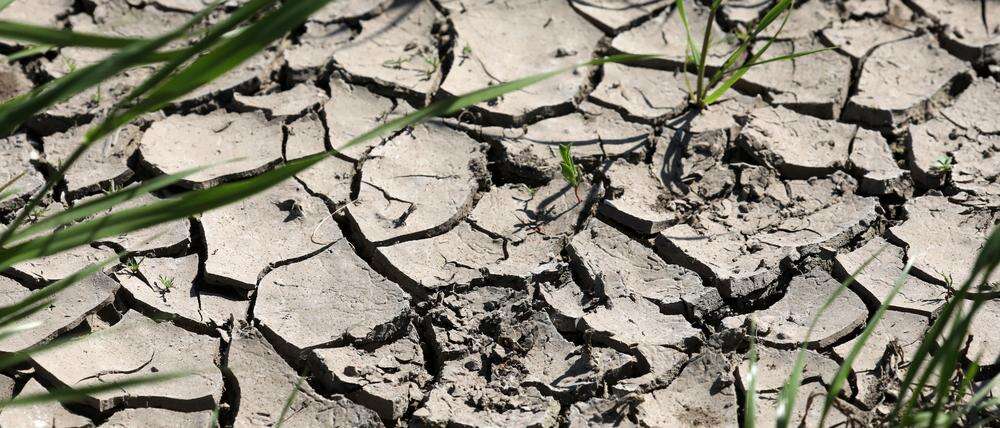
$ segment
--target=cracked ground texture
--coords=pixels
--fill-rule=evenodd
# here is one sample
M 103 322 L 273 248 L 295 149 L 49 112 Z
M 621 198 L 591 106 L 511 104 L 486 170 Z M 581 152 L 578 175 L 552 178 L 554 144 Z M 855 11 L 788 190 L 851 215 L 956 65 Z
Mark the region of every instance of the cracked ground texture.
M 748 372 L 746 335 L 750 318 L 759 325 L 759 423 L 773 423 L 776 398 L 803 340 L 809 342 L 802 393 L 821 393 L 908 260 L 915 268 L 859 358 L 830 423 L 865 424 L 877 411 L 900 364 L 905 364 L 939 308 L 966 276 L 987 234 L 1000 219 L 1000 3 L 965 0 L 803 0 L 772 51 L 774 55 L 832 45 L 835 49 L 753 69 L 717 104 L 696 115 L 686 105 L 683 33 L 672 1 L 590 0 L 345 0 L 332 3 L 287 39 L 204 88 L 126 127 L 82 158 L 38 214 L 54 214 L 110 189 L 134 186 L 159 175 L 229 160 L 129 206 L 259 175 L 285 162 L 338 146 L 364 131 L 444 97 L 615 52 L 661 54 L 656 61 L 578 70 L 469 109 L 350 149 L 265 193 L 219 210 L 14 266 L 0 276 L 0 303 L 7 304 L 114 252 L 128 251 L 139 265 L 111 267 L 63 293 L 33 319 L 44 327 L 0 340 L 0 356 L 60 338 L 99 333 L 0 373 L 0 397 L 12 397 L 65 386 L 78 387 L 159 371 L 193 370 L 193 376 L 91 396 L 79 403 L 0 410 L 1 426 L 207 426 L 216 410 L 222 426 L 273 426 L 292 388 L 298 388 L 284 426 L 741 426 Z M 26 170 L 24 191 L 0 206 L 0 222 L 8 218 L 63 160 L 89 124 L 151 69 L 141 67 L 45 112 L 0 142 L 0 182 Z M 203 0 L 17 0 L 0 18 L 126 36 L 152 36 L 203 8 Z M 0 66 L 0 95 L 6 100 L 104 55 L 100 50 L 65 49 Z M 1000 370 L 1000 293 L 974 289 L 987 303 L 971 329 L 968 348 L 988 374 Z M 720 41 L 763 13 L 768 2 L 733 0 L 711 25 Z M 887 246 L 820 320 L 808 341 L 804 332 L 827 295 L 874 253 Z M 587 179 L 575 190 L 560 180 L 558 144 L 569 144 Z M 814 426 L 818 407 L 798 399 L 792 416 Z M 688 1 L 693 26 L 703 32 L 708 9 Z M 714 44 L 708 61 L 718 64 L 732 45 Z M 949 172 L 939 167 L 942 156 L 954 159 Z M 5 53 L 21 46 L 0 41 Z

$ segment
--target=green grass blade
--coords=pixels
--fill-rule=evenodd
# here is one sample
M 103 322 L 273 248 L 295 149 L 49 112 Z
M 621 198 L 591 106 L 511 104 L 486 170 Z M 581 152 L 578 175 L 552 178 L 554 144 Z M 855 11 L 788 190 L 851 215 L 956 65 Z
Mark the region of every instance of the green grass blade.
M 808 341 L 818 321 L 829 307 L 855 280 L 856 276 L 866 269 L 887 247 L 885 245 L 873 254 L 839 286 L 827 299 L 821 306 L 807 328 L 806 334 L 797 356 L 791 372 L 779 395 L 776 414 L 776 427 L 781 428 L 788 428 L 790 415 L 793 409 L 805 364 L 805 353 Z
M 103 392 L 114 391 L 129 387 L 163 382 L 179 378 L 186 375 L 185 373 L 157 373 L 157 374 L 138 376 L 119 381 L 99 383 L 79 388 L 60 388 L 41 393 L 18 396 L 8 400 L 0 401 L 0 408 L 25 406 L 56 401 L 63 402 L 74 402 Z
M 675 7 L 678 13 L 685 31 L 686 37 L 687 48 L 690 52 L 690 54 L 693 58 L 693 62 L 697 65 L 703 62 L 699 55 L 700 48 L 697 47 L 695 43 L 690 29 L 684 4 L 685 4 L 685 0 L 675 0 Z
M 9 62 L 13 62 L 21 59 L 43 54 L 53 49 L 55 47 L 48 45 L 38 45 L 34 46 L 28 47 L 21 50 L 5 56 Z
M 81 47 L 103 49 L 120 49 L 137 42 L 148 42 L 148 39 L 114 37 L 51 28 L 22 23 L 0 20 L 0 38 L 45 45 L 64 47 Z
M 745 399 L 744 428 L 754 428 L 756 425 L 756 405 L 757 399 L 758 361 L 756 345 L 756 325 L 751 318 L 750 323 L 750 337 L 749 360 L 750 363 L 748 384 L 745 394 Z
M 6 8 L 12 4 L 15 0 L 0 0 L 0 11 L 4 10 Z
M 300 376 L 294 385 L 292 390 L 286 400 L 279 414 L 279 416 L 275 424 L 275 428 L 281 428 L 286 418 L 287 414 L 294 402 L 305 379 L 305 376 Z
M 4 192 L 11 188 L 15 183 L 26 175 L 28 171 L 25 171 L 13 177 L 2 185 L 0 185 L 0 192 Z
M 750 38 L 754 38 L 763 32 L 768 27 L 783 13 L 792 7 L 792 0 L 779 0 L 765 15 L 755 26 Z
M 94 214 L 98 213 L 143 195 L 166 187 L 173 184 L 190 175 L 205 169 L 203 166 L 182 171 L 175 174 L 158 176 L 145 181 L 139 186 L 123 189 L 107 194 L 47 217 L 17 231 L 11 236 L 10 240 L 15 242 L 41 232 L 61 227 L 89 217 Z
M 973 303 L 972 307 L 965 316 L 961 316 L 962 312 L 958 312 L 960 321 L 952 330 L 944 344 L 940 353 L 941 359 L 938 380 L 935 390 L 935 401 L 932 409 L 931 420 L 937 421 L 943 409 L 944 402 L 950 395 L 952 384 L 952 375 L 955 371 L 961 354 L 959 350 L 963 346 L 973 319 L 982 305 L 982 301 L 977 300 Z M 931 370 L 934 366 L 932 359 Z
M 835 47 L 827 47 L 801 52 L 796 52 L 789 54 L 770 58 L 751 63 L 740 67 L 741 68 L 751 68 L 773 62 L 792 60 L 793 59 L 835 49 Z
M 914 261 L 910 260 L 906 264 L 894 284 L 891 290 L 855 343 L 833 379 L 827 393 L 818 426 L 823 426 L 829 411 L 844 385 L 852 369 L 853 364 L 887 311 L 889 306 L 909 277 L 909 272 Z

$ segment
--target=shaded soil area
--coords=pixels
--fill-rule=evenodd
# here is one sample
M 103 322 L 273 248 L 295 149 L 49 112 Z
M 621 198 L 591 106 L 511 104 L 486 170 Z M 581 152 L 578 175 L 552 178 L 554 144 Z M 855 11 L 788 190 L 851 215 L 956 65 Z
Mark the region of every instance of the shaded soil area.
M 59 338 L 95 333 L 0 374 L 0 396 L 7 397 L 182 369 L 197 375 L 90 397 L 81 403 L 1 410 L 2 426 L 207 426 L 216 410 L 223 426 L 273 426 L 291 390 L 298 388 L 283 426 L 740 426 L 745 404 L 749 319 L 759 325 L 759 424 L 773 424 L 775 403 L 801 343 L 809 345 L 802 394 L 821 394 L 907 261 L 914 271 L 858 359 L 830 422 L 867 424 L 879 411 L 938 309 L 965 279 L 988 233 L 1000 220 L 1000 4 L 985 0 L 804 0 L 769 52 L 778 55 L 832 45 L 837 49 L 754 68 L 718 104 L 698 113 L 687 106 L 683 30 L 671 0 L 345 0 L 332 3 L 285 40 L 202 89 L 124 128 L 85 154 L 32 219 L 55 213 L 104 193 L 198 166 L 217 164 L 165 191 L 129 202 L 120 209 L 258 175 L 293 159 L 339 146 L 365 131 L 444 97 L 614 53 L 662 54 L 649 62 L 577 70 L 464 111 L 347 150 L 265 193 L 212 212 L 15 266 L 0 275 L 0 304 L 13 302 L 93 262 L 125 250 L 127 259 L 64 293 L 35 317 L 42 327 L 0 340 L 0 356 Z M 25 171 L 20 194 L 0 207 L 4 222 L 69 154 L 89 125 L 153 69 L 138 68 L 52 108 L 0 143 L 0 182 Z M 38 0 L 14 3 L 0 18 L 124 36 L 147 37 L 184 22 L 203 5 L 201 0 Z M 0 67 L 0 94 L 7 99 L 102 58 L 106 52 L 67 48 Z M 1000 372 L 1000 291 L 976 289 L 988 301 L 972 326 L 966 354 L 979 357 L 981 379 Z M 725 38 L 762 14 L 768 2 L 730 1 L 719 16 L 709 64 L 718 66 L 732 47 Z M 883 247 L 877 258 L 830 307 L 807 339 L 807 327 L 833 289 Z M 559 176 L 559 144 L 569 144 L 587 179 L 575 190 Z M 821 400 L 799 399 L 791 415 L 816 423 Z M 688 1 L 688 16 L 699 35 L 704 29 L 708 7 Z M 4 52 L 20 47 L 0 40 Z

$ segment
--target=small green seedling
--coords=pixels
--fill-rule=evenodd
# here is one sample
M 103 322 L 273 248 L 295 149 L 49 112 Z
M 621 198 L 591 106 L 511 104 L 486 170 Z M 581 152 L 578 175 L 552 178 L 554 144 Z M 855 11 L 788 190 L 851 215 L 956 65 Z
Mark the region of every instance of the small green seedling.
M 144 259 L 135 257 L 130 257 L 124 263 L 127 270 L 131 275 L 138 275 L 140 271 L 140 266 Z
M 565 181 L 572 186 L 578 202 L 582 202 L 579 194 L 579 186 L 581 178 L 581 174 L 579 166 L 573 162 L 571 151 L 571 145 L 565 144 L 560 145 L 561 165 L 561 172 Z
M 948 173 L 952 171 L 954 164 L 954 160 L 951 156 L 945 155 L 936 159 L 931 169 L 935 172 L 943 175 Z
M 164 290 L 168 291 L 171 290 L 174 285 L 174 278 L 172 277 L 167 277 L 163 275 L 159 275 L 158 279 L 160 283 Z
M 684 0 L 675 0 L 675 6 L 686 35 L 686 62 L 693 65 L 697 72 L 696 87 L 693 91 L 689 88 L 691 101 L 699 108 L 704 108 L 719 100 L 750 68 L 772 62 L 784 61 L 833 49 L 827 48 L 798 52 L 766 59 L 761 58 L 787 23 L 793 7 L 793 0 L 779 0 L 755 23 L 749 26 L 747 32 L 739 32 L 735 36 L 739 43 L 733 51 L 729 53 L 727 59 L 710 74 L 708 62 L 709 48 L 713 46 L 712 29 L 723 0 L 713 0 L 710 6 L 709 14 L 701 44 L 696 43 L 687 18 Z M 771 37 L 761 37 L 766 29 L 770 27 L 782 14 L 784 16 L 776 32 Z M 756 41 L 764 41 L 759 50 L 752 51 Z

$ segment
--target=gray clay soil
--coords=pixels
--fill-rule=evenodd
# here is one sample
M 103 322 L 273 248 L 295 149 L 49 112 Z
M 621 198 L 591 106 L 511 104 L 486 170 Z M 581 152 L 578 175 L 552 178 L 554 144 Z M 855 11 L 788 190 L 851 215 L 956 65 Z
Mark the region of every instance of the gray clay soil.
M 836 50 L 752 69 L 721 102 L 696 115 L 687 106 L 682 32 L 672 0 L 340 0 L 325 9 L 287 40 L 161 112 L 143 117 L 89 152 L 45 203 L 47 214 L 155 176 L 240 158 L 189 177 L 169 191 L 130 202 L 131 206 L 260 174 L 284 162 L 342 144 L 364 131 L 443 97 L 611 53 L 659 53 L 655 61 L 570 72 L 447 119 L 435 120 L 353 148 L 264 193 L 216 211 L 15 266 L 0 277 L 4 305 L 115 251 L 133 252 L 138 268 L 114 267 L 71 288 L 35 317 L 44 327 L 0 341 L 0 356 L 61 337 L 98 332 L 90 338 L 34 357 L 28 364 L 0 375 L 0 396 L 7 397 L 164 371 L 194 370 L 195 376 L 93 396 L 68 407 L 50 404 L 0 411 L 1 426 L 207 426 L 216 408 L 224 426 L 272 426 L 299 376 L 306 372 L 284 426 L 738 426 L 745 409 L 748 319 L 760 325 L 759 424 L 773 423 L 777 394 L 821 302 L 878 249 L 888 246 L 819 322 L 810 338 L 802 394 L 821 393 L 907 260 L 915 262 L 913 274 L 860 357 L 832 421 L 863 424 L 874 416 L 887 388 L 956 283 L 963 281 L 986 235 L 1000 220 L 1000 2 L 960 0 L 805 0 L 771 51 L 774 55 L 829 45 Z M 20 194 L 0 207 L 0 220 L 8 217 L 67 155 L 89 123 L 151 70 L 141 67 L 44 113 L 0 143 L 0 181 L 26 170 Z M 202 0 L 17 0 L 0 18 L 127 36 L 146 36 L 182 22 L 204 5 Z M 5 100 L 105 55 L 101 51 L 67 49 L 0 67 L 0 92 Z M 989 301 L 971 328 L 969 355 L 980 355 L 985 373 L 1000 371 L 1000 295 L 977 289 Z M 713 26 L 720 35 L 761 15 L 767 2 L 729 0 Z M 560 179 L 558 144 L 569 144 L 588 178 L 575 192 Z M 815 423 L 818 407 L 801 398 L 792 414 Z M 687 2 L 696 32 L 705 28 L 706 7 Z M 710 50 L 710 64 L 721 62 L 731 45 L 722 41 Z M 949 171 L 939 167 L 942 156 L 954 159 Z

